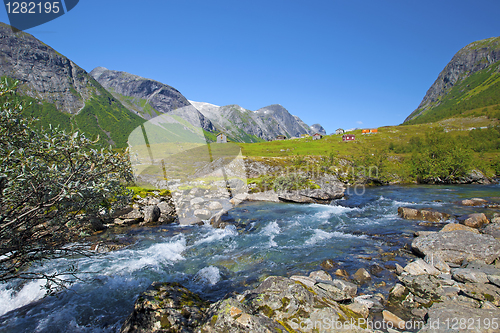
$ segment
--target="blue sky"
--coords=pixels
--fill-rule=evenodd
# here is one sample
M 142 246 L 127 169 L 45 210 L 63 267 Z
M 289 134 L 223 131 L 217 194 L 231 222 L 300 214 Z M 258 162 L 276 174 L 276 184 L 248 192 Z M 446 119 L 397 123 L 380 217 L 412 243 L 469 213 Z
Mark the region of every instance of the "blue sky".
M 73 10 L 57 19 L 27 31 L 69 58 L 89 72 L 97 66 L 124 71 L 163 82 L 176 88 L 189 99 L 220 105 L 235 104 L 253 110 L 272 104 L 280 104 L 309 124 L 321 123 L 330 134 L 337 128 L 372 127 L 400 124 L 418 105 L 440 72 L 458 50 L 473 41 L 500 35 L 500 0 L 453 1 L 365 0 L 336 1 L 274 0 L 260 1 L 234 0 L 230 1 L 166 0 L 82 0 Z M 8 23 L 6 11 L 0 8 L 0 21 Z

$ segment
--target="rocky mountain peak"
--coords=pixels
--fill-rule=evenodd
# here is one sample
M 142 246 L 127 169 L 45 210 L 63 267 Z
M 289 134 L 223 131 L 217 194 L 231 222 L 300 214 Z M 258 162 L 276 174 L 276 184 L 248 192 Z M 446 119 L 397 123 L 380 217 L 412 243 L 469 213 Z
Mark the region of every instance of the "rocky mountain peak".
M 490 67 L 497 65 L 500 60 L 500 36 L 490 38 L 474 42 L 464 47 L 456 53 L 451 60 L 441 72 L 434 83 L 427 92 L 419 106 L 405 121 L 405 123 L 422 115 L 427 111 L 440 105 L 443 101 L 443 97 L 450 93 L 452 88 L 472 75 Z

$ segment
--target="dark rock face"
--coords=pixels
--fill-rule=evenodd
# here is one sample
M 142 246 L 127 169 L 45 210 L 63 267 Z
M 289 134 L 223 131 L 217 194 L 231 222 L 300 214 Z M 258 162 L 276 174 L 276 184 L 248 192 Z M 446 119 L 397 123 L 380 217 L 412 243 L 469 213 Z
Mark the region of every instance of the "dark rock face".
M 20 84 L 20 92 L 28 96 L 46 101 L 55 104 L 58 110 L 72 114 L 78 113 L 85 105 L 85 101 L 89 99 L 95 94 L 100 94 L 96 89 L 96 83 L 85 71 L 70 60 L 31 35 L 23 32 L 15 33 L 6 24 L 0 23 L 0 76 L 6 76 L 18 80 Z
M 97 81 L 126 107 L 131 111 L 148 120 L 165 113 L 182 108 L 185 113 L 185 119 L 196 126 L 200 126 L 204 129 L 212 132 L 217 131 L 209 119 L 192 107 L 188 100 L 177 90 L 171 86 L 135 75 L 120 71 L 109 70 L 103 67 L 97 67 L 90 73 Z
M 427 92 L 424 98 L 416 110 L 410 116 L 405 119 L 406 122 L 417 117 L 424 112 L 439 103 L 439 99 L 448 93 L 457 82 L 467 77 L 476 72 L 484 69 L 500 60 L 500 48 L 496 47 L 489 47 L 493 44 L 498 44 L 499 38 L 491 38 L 489 39 L 475 42 L 468 45 L 463 48 L 456 54 L 439 75 L 434 83 Z

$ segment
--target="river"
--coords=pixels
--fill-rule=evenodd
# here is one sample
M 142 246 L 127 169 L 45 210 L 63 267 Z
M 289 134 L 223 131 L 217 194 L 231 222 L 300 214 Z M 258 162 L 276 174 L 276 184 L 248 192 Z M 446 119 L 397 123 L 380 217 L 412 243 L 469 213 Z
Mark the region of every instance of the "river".
M 254 287 L 268 275 L 282 275 L 307 274 L 311 271 L 321 269 L 321 263 L 329 259 L 352 275 L 361 266 L 374 272 L 372 281 L 360 288 L 367 293 L 377 291 L 387 293 L 394 283 L 396 277 L 392 271 L 396 262 L 402 265 L 413 256 L 406 251 L 413 238 L 414 232 L 421 230 L 436 230 L 440 227 L 402 219 L 397 216 L 397 207 L 402 206 L 420 208 L 427 207 L 455 215 L 484 211 L 490 217 L 494 211 L 476 207 L 458 206 L 457 201 L 467 198 L 480 197 L 495 202 L 500 202 L 500 185 L 471 186 L 394 186 L 349 190 L 346 198 L 334 201 L 331 205 L 248 202 L 238 206 L 229 213 L 228 219 L 235 223 L 223 229 L 214 229 L 209 226 L 182 227 L 177 225 L 130 229 L 117 237 L 134 239 L 133 244 L 125 248 L 90 258 L 72 258 L 53 260 L 33 269 L 49 272 L 75 264 L 82 272 L 79 277 L 88 282 L 77 283 L 56 296 L 44 297 L 43 283 L 39 281 L 19 283 L 14 282 L 0 285 L 0 332 L 118 332 L 123 322 L 132 310 L 135 298 L 154 281 L 175 281 L 206 298 L 213 301 L 221 298 L 227 293 Z

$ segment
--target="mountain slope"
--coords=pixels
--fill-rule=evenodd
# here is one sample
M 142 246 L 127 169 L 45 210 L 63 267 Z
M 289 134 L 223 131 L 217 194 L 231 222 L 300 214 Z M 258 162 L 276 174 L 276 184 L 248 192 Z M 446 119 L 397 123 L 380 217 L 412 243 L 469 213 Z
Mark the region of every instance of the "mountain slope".
M 212 104 L 200 102 L 191 101 L 189 102 L 214 123 L 219 130 L 226 133 L 232 140 L 240 142 L 256 142 L 275 139 L 277 135 L 285 135 L 289 137 L 298 136 L 302 134 L 311 134 L 315 131 L 309 127 L 299 118 L 290 114 L 285 108 L 280 105 L 273 105 L 262 108 L 256 111 L 251 111 L 243 108 L 237 105 L 217 106 Z
M 178 109 L 182 109 L 183 118 L 195 126 L 201 126 L 204 130 L 215 133 L 216 129 L 209 119 L 195 109 L 179 91 L 172 87 L 162 83 L 135 75 L 120 71 L 109 70 L 103 67 L 97 67 L 89 73 L 117 99 L 121 101 L 124 106 L 139 116 L 147 120 L 153 119 L 159 115 Z
M 33 102 L 31 107 L 26 108 L 25 113 L 39 118 L 42 126 L 55 125 L 60 125 L 64 128 L 70 128 L 72 124 L 92 137 L 99 135 L 101 144 L 119 147 L 126 147 L 128 134 L 143 122 L 141 118 L 130 112 L 80 67 L 70 60 L 31 35 L 23 32 L 13 33 L 11 28 L 7 24 L 0 23 L 0 76 L 14 79 L 19 81 L 18 93 L 24 101 Z
M 427 92 L 424 98 L 416 110 L 406 118 L 404 124 L 412 124 L 432 122 L 462 114 L 470 110 L 500 104 L 500 36 L 474 42 L 464 47 L 456 54 L 439 75 L 437 79 Z

